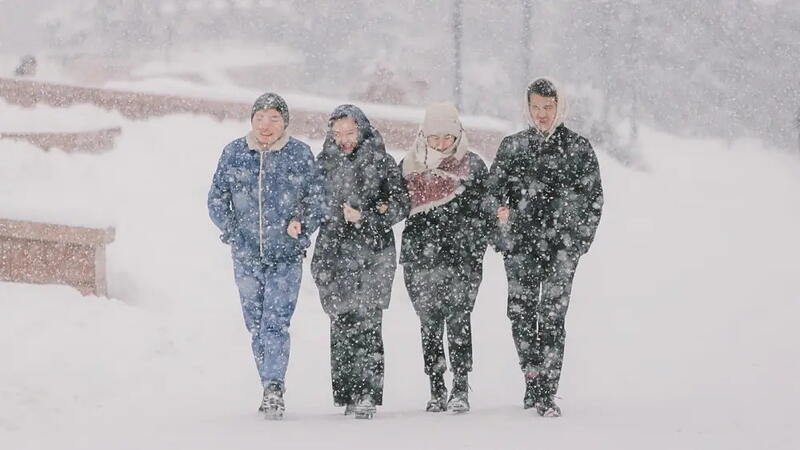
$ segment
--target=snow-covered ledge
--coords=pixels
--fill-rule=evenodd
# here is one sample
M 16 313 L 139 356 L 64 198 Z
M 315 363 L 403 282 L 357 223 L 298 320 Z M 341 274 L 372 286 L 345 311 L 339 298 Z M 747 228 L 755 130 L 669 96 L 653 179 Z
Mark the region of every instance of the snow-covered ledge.
M 0 139 L 9 139 L 27 142 L 44 150 L 48 151 L 53 148 L 58 148 L 66 152 L 81 152 L 96 153 L 108 151 L 113 149 L 115 139 L 121 132 L 121 127 L 114 127 L 96 130 L 77 132 L 4 132 L 0 133 Z
M 105 247 L 114 240 L 115 233 L 113 228 L 101 229 L 0 219 L 0 280 L 15 282 L 43 284 L 63 284 L 73 286 L 85 295 L 107 296 L 105 257 Z
M 262 93 L 232 88 L 209 89 L 207 85 L 203 90 L 189 88 L 161 93 L 156 89 L 147 90 L 143 87 L 116 83 L 117 89 L 75 86 L 44 81 L 33 81 L 0 77 L 0 100 L 26 107 L 42 104 L 58 107 L 66 107 L 78 104 L 91 104 L 106 109 L 118 112 L 128 119 L 144 119 L 172 114 L 190 114 L 211 116 L 219 120 L 247 120 L 253 99 Z M 388 148 L 396 150 L 409 148 L 414 141 L 421 121 L 424 116 L 424 108 L 375 104 L 357 101 L 372 122 L 379 129 Z M 327 128 L 329 113 L 336 105 L 352 101 L 344 99 L 333 99 L 288 93 L 284 96 L 289 103 L 291 112 L 291 131 L 294 135 L 315 139 L 324 139 Z M 491 160 L 503 137 L 513 131 L 510 123 L 491 117 L 466 115 L 461 118 L 468 133 L 471 148 Z

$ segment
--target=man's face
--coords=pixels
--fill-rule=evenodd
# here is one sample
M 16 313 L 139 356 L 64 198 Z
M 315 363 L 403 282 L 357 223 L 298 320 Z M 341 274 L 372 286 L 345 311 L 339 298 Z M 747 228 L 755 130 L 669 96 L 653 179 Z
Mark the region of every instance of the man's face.
M 282 136 L 285 129 L 285 124 L 281 115 L 276 109 L 269 109 L 267 110 L 260 110 L 256 112 L 251 121 L 252 129 L 254 135 L 259 144 L 266 146 L 272 145 Z
M 359 135 L 357 125 L 354 119 L 347 117 L 335 120 L 332 127 L 333 135 L 335 142 L 340 149 L 346 154 L 352 153 L 358 144 L 358 139 Z
M 546 131 L 550 129 L 555 121 L 557 110 L 557 103 L 555 97 L 545 97 L 535 93 L 532 93 L 529 99 L 529 111 L 534 123 L 540 131 Z

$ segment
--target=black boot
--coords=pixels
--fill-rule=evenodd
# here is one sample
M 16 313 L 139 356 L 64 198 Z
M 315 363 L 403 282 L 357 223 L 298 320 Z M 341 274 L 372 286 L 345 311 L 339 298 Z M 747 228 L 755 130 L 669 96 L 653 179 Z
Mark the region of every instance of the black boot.
M 537 392 L 538 388 L 537 384 L 537 376 L 534 374 L 525 374 L 525 379 L 526 387 L 524 396 L 523 405 L 524 409 L 529 409 L 534 407 L 537 399 Z
M 536 412 L 543 417 L 561 417 L 561 410 L 556 403 L 555 398 L 556 389 L 558 389 L 558 383 L 547 376 L 547 371 L 540 371 L 534 379 L 534 402 L 533 406 L 536 408 Z M 527 400 L 527 391 L 526 398 Z
M 443 374 L 430 374 L 431 398 L 426 406 L 426 411 L 431 412 L 441 412 L 447 410 L 447 390 L 445 384 Z
M 356 419 L 365 419 L 369 420 L 373 418 L 376 412 L 376 406 L 371 395 L 367 394 L 361 397 L 356 403 L 354 407 L 354 415 Z
M 552 395 L 550 396 L 546 396 L 537 400 L 535 406 L 538 414 L 543 417 L 561 417 L 562 413 L 560 407 L 556 404 Z
M 447 405 L 447 410 L 457 413 L 464 413 L 469 411 L 470 407 L 468 399 L 468 391 L 469 387 L 467 374 L 456 374 L 454 376 L 453 389 Z
M 535 407 L 538 414 L 544 417 L 561 417 L 562 413 L 560 407 L 556 404 L 554 399 L 557 386 L 554 381 L 543 373 L 540 372 L 536 379 L 536 396 Z

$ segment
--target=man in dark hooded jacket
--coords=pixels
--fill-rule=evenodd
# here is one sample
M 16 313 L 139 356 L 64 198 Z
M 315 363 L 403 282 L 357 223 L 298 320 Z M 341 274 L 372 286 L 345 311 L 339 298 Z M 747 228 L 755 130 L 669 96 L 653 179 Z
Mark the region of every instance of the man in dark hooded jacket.
M 392 227 L 408 215 L 410 203 L 399 168 L 392 157 L 386 151 L 382 138 L 360 109 L 352 105 L 340 105 L 330 116 L 328 133 L 317 161 L 324 181 L 329 211 L 322 224 L 315 246 L 311 270 L 318 288 L 323 308 L 331 319 L 331 366 L 334 404 L 346 407 L 345 414 L 355 413 L 356 418 L 371 418 L 382 401 L 384 369 L 382 331 L 382 313 L 389 305 L 396 264 L 395 242 Z
M 526 383 L 524 408 L 534 407 L 541 416 L 560 416 L 561 411 L 554 401 L 561 373 L 565 338 L 565 319 L 570 297 L 573 278 L 580 257 L 588 251 L 600 219 L 603 197 L 599 168 L 595 153 L 587 140 L 562 124 L 566 108 L 566 98 L 551 79 L 541 78 L 531 83 L 526 93 L 531 123 L 530 128 L 503 139 L 490 170 L 489 191 L 499 223 L 494 245 L 503 253 L 508 282 L 508 315 L 512 323 L 512 332 Z

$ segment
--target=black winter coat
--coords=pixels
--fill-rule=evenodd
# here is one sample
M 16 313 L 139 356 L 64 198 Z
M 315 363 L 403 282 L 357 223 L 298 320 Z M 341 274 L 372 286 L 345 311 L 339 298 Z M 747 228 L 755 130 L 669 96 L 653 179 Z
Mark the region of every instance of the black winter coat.
M 469 176 L 462 184 L 465 189 L 451 201 L 427 211 L 411 215 L 406 221 L 402 237 L 400 262 L 406 266 L 406 270 L 425 269 L 444 266 L 461 267 L 468 265 L 474 268 L 480 267 L 486 250 L 489 230 L 492 219 L 483 203 L 486 195 L 486 183 L 488 172 L 486 165 L 477 153 L 467 152 L 464 157 L 468 158 Z
M 311 269 L 320 292 L 323 308 L 329 315 L 358 310 L 388 308 L 392 281 L 396 267 L 395 243 L 392 226 L 401 221 L 409 214 L 410 202 L 398 165 L 386 151 L 382 138 L 359 109 L 351 105 L 345 105 L 336 109 L 331 117 L 330 123 L 341 117 L 352 117 L 359 127 L 359 144 L 349 156 L 340 150 L 329 133 L 317 158 L 319 170 L 324 181 L 327 211 L 316 240 Z M 342 206 L 345 202 L 360 211 L 363 218 L 356 224 L 345 221 Z M 378 210 L 383 203 L 389 208 L 384 214 Z
M 597 157 L 588 140 L 560 124 L 548 140 L 531 128 L 517 133 L 503 139 L 491 168 L 488 184 L 489 193 L 493 200 L 493 207 L 505 205 L 511 209 L 511 216 L 508 226 L 499 226 L 493 238 L 494 245 L 507 256 L 523 254 L 532 255 L 545 261 L 551 261 L 563 250 L 568 257 L 577 257 L 587 252 L 594 238 L 601 215 L 603 200 L 603 193 Z

